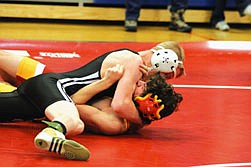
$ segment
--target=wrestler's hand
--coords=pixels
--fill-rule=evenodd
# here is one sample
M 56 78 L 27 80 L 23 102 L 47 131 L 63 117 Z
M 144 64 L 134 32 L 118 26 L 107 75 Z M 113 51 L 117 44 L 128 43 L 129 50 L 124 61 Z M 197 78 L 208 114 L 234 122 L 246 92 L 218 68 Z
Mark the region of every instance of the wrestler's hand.
M 145 80 L 147 78 L 148 74 L 148 67 L 146 65 L 140 64 L 139 67 L 139 69 L 142 74 L 142 79 Z
M 104 79 L 108 79 L 111 83 L 114 83 L 120 79 L 123 75 L 124 70 L 124 66 L 119 64 L 118 64 L 113 67 L 107 69 L 105 73 Z

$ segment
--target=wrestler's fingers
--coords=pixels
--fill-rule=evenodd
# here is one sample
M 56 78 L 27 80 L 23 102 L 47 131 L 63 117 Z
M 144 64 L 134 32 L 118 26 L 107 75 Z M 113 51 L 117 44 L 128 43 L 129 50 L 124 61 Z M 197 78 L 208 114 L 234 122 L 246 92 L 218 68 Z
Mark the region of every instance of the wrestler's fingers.
M 124 66 L 120 64 L 117 64 L 115 70 L 115 71 L 117 74 L 117 75 L 121 77 L 124 71 Z
M 118 80 L 122 77 L 124 69 L 124 66 L 119 64 L 116 64 L 116 65 L 112 67 L 107 69 L 105 75 L 105 77 L 110 78 L 110 80 Z
M 120 64 L 117 64 L 117 68 L 119 73 L 123 73 L 124 69 L 124 66 Z
M 139 64 L 139 69 L 143 76 L 142 78 L 144 78 L 148 76 L 148 67 L 142 64 L 140 66 Z
M 139 65 L 139 69 L 143 74 L 147 74 L 148 72 L 148 67 L 142 64 Z
M 123 73 L 124 69 L 124 66 L 120 64 L 116 64 L 115 66 L 110 68 L 110 70 L 114 72 Z

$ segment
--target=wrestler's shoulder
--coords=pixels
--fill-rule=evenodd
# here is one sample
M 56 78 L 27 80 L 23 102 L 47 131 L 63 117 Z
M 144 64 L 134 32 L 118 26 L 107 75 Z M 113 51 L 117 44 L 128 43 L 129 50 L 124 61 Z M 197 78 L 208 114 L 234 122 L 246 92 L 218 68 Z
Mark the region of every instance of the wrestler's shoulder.
M 115 56 L 119 55 L 120 56 L 135 57 L 139 57 L 138 53 L 134 51 L 127 49 L 120 49 L 122 50 L 118 50 L 111 53 L 111 55 L 115 55 Z
M 133 64 L 138 63 L 136 64 L 140 64 L 142 60 L 142 58 L 137 54 L 129 50 L 121 50 L 119 51 L 113 52 L 109 57 L 108 59 L 112 60 L 116 59 L 114 60 L 119 60 L 121 62 L 127 63 L 129 62 Z

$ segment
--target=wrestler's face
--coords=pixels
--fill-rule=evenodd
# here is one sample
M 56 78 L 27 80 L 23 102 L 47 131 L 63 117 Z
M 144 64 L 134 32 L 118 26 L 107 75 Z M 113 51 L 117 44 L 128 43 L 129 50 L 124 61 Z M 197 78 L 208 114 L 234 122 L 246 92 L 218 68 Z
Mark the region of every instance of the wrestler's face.
M 167 80 L 169 79 L 173 79 L 174 77 L 174 72 L 172 72 L 166 73 L 160 72 L 161 76 Z M 180 76 L 181 74 L 181 70 L 178 66 L 176 69 L 176 76 Z
M 141 80 L 137 82 L 134 94 L 134 98 L 136 96 L 140 96 L 144 91 L 146 87 L 146 82 L 145 81 L 141 81 Z
M 164 72 L 160 72 L 160 74 L 164 79 L 169 80 L 167 79 L 172 79 L 174 76 L 174 72 L 170 72 L 166 73 Z M 152 69 L 149 73 L 149 75 L 152 75 L 158 72 L 159 71 L 153 70 Z
M 167 80 L 169 79 L 173 79 L 174 77 L 174 72 L 160 72 L 161 76 Z M 158 72 L 157 70 L 152 70 L 148 72 L 148 75 L 150 75 L 154 74 Z M 179 75 L 181 72 L 181 70 L 178 66 L 176 69 L 176 75 L 180 76 Z

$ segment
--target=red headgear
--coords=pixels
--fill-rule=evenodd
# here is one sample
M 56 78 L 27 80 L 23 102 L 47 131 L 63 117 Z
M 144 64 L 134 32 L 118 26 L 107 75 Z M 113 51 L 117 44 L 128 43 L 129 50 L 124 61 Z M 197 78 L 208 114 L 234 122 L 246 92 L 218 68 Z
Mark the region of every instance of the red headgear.
M 135 98 L 136 103 L 137 102 L 139 106 L 138 108 L 141 113 L 142 113 L 143 117 L 148 119 L 152 121 L 156 120 L 157 119 L 161 119 L 160 112 L 164 107 L 164 104 L 160 105 L 159 103 L 163 100 L 157 98 L 159 97 L 156 94 L 153 99 L 151 96 L 153 94 L 149 93 L 143 97 L 138 96 L 136 97 Z

